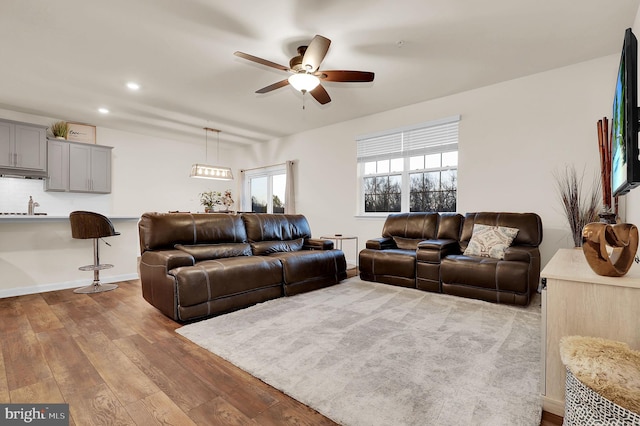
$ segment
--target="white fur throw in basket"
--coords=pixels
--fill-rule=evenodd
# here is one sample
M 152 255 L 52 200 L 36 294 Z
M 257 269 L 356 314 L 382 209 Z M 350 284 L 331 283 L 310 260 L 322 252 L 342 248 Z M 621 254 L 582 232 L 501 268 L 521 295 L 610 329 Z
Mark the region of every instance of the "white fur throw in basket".
M 567 336 L 560 340 L 560 356 L 567 370 L 564 425 L 640 425 L 640 352 L 632 350 L 624 343 L 599 338 L 576 336 Z

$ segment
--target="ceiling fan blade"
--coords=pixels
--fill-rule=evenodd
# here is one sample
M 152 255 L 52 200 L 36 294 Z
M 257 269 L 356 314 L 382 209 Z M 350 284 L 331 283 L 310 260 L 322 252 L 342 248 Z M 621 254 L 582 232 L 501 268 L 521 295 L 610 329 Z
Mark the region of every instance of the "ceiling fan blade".
M 328 93 L 322 86 L 323 85 L 318 85 L 318 86 L 309 92 L 320 104 L 326 104 L 332 101 Z
M 270 85 L 256 91 L 256 93 L 258 93 L 263 94 L 289 85 L 289 83 L 288 79 L 286 79 Z
M 372 72 L 357 71 L 341 70 L 335 70 L 325 71 L 323 70 L 316 73 L 319 78 L 326 81 L 339 82 L 370 82 L 374 80 L 374 73 Z
M 303 57 L 302 64 L 307 72 L 313 72 L 318 69 L 328 50 L 332 41 L 320 35 L 316 35 L 307 48 Z
M 239 51 L 235 51 L 234 55 L 247 60 L 284 71 L 290 71 L 290 69 L 284 66 L 264 59 L 251 55 Z

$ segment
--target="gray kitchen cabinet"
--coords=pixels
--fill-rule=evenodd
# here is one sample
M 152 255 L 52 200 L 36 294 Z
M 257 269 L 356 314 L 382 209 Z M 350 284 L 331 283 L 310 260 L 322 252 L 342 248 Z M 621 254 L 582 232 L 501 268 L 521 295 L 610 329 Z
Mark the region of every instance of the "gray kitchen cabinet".
M 69 191 L 76 192 L 111 193 L 111 147 L 78 143 L 69 143 Z
M 49 140 L 49 156 L 48 160 L 49 176 L 45 183 L 45 190 L 52 191 L 84 192 L 91 193 L 111 193 L 111 153 L 112 147 L 82 143 L 71 142 L 66 140 Z
M 0 119 L 0 174 L 16 174 L 33 177 L 46 177 L 47 171 L 47 146 L 46 133 L 47 127 L 45 126 Z
M 67 141 L 59 140 L 48 140 L 48 177 L 45 181 L 45 191 L 69 191 L 69 144 Z

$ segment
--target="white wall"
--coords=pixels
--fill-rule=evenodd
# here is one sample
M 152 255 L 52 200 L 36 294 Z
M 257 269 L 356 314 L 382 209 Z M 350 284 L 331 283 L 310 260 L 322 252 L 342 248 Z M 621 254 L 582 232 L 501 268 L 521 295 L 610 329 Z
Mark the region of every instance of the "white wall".
M 35 212 L 45 212 L 50 216 L 67 216 L 72 210 L 91 210 L 110 216 L 128 216 L 136 218 L 146 211 L 203 211 L 198 194 L 206 190 L 232 190 L 233 196 L 238 194 L 238 179 L 228 182 L 188 178 L 192 163 L 205 162 L 205 139 L 200 143 L 192 143 L 176 140 L 164 139 L 98 127 L 97 132 L 97 144 L 112 146 L 112 194 L 90 194 L 45 192 L 42 180 L 0 178 L 0 212 L 26 212 L 29 195 L 40 204 Z M 93 279 L 93 273 L 78 271 L 78 267 L 92 263 L 93 255 L 91 241 L 72 240 L 68 221 L 49 220 L 23 223 L 0 219 L 0 297 L 88 285 Z M 112 247 L 101 244 L 101 262 L 115 264 L 114 268 L 101 271 L 100 276 L 105 283 L 129 279 L 137 277 L 137 259 L 139 252 L 136 219 L 115 221 L 114 225 L 121 235 L 107 239 Z M 0 109 L 0 118 L 46 125 L 53 123 L 53 118 L 36 116 Z M 220 159 L 238 173 L 235 156 L 239 151 L 231 151 L 220 145 Z
M 598 173 L 596 121 L 610 113 L 619 55 L 607 57 L 503 83 L 346 122 L 272 141 L 265 145 L 234 150 L 221 149 L 221 162 L 231 166 L 238 177 L 240 168 L 248 168 L 296 160 L 297 211 L 308 216 L 314 236 L 337 233 L 357 235 L 362 249 L 366 239 L 379 236 L 384 218 L 356 218 L 357 207 L 356 148 L 355 136 L 461 114 L 459 152 L 459 211 L 534 211 L 542 216 L 545 236 L 541 249 L 545 264 L 559 247 L 571 247 L 572 243 L 556 192 L 553 172 L 569 164 Z M 203 145 L 124 132 L 100 127 L 97 131 L 98 144 L 113 146 L 113 191 L 111 195 L 63 194 L 44 193 L 35 183 L 11 179 L 0 179 L 0 194 L 11 194 L 0 200 L 0 211 L 25 205 L 27 192 L 41 203 L 40 211 L 64 215 L 77 208 L 94 209 L 110 215 L 137 216 L 146 211 L 202 211 L 197 195 L 204 190 L 232 190 L 237 198 L 240 182 L 201 181 L 187 178 L 190 164 L 203 161 Z M 77 267 L 91 262 L 91 249 L 78 246 L 63 229 L 57 228 L 45 237 L 43 228 L 31 230 L 0 222 L 0 236 L 5 243 L 0 246 L 0 295 L 21 294 L 43 286 L 69 286 L 78 279 Z M 105 281 L 134 273 L 138 247 L 135 223 L 124 223 L 118 250 L 104 250 L 103 260 L 126 268 L 103 271 Z M 0 110 L 0 117 L 49 125 L 53 119 Z M 635 191 L 630 194 L 629 217 L 640 216 Z M 349 261 L 355 260 L 356 251 L 345 245 L 345 252 Z M 30 242 L 14 245 L 6 242 L 15 238 Z
M 238 179 L 230 182 L 188 178 L 192 163 L 205 162 L 205 142 L 204 135 L 201 143 L 160 138 L 99 127 L 96 132 L 97 145 L 112 146 L 112 194 L 93 194 L 45 192 L 42 181 L 11 178 L 0 178 L 0 212 L 12 211 L 26 212 L 29 194 L 41 205 L 36 210 L 55 215 L 66 215 L 74 210 L 85 209 L 113 215 L 140 215 L 146 211 L 166 211 L 170 210 L 193 211 L 203 211 L 198 194 L 207 190 L 223 191 L 231 188 L 233 195 L 238 195 Z M 49 125 L 58 119 L 38 116 L 0 109 L 0 118 L 45 125 Z M 232 168 L 237 176 L 239 169 L 236 157 L 241 151 L 230 149 L 220 144 L 220 158 L 208 157 L 210 163 L 216 160 Z
M 239 178 L 232 181 L 223 181 L 189 178 L 192 164 L 205 162 L 204 134 L 201 144 L 196 144 L 124 132 L 106 128 L 100 128 L 98 133 L 99 143 L 113 147 L 113 172 L 111 202 L 111 213 L 118 215 L 126 215 L 133 214 L 138 216 L 147 211 L 188 211 L 195 212 L 204 210 L 199 201 L 199 194 L 206 190 L 222 191 L 230 189 L 236 201 L 239 187 Z M 232 167 L 235 177 L 240 173 L 236 157 L 239 151 L 227 149 L 221 146 L 219 164 Z M 213 163 L 214 158 L 209 158 L 209 163 Z
M 360 249 L 367 239 L 379 236 L 384 219 L 357 218 L 356 136 L 460 114 L 458 212 L 495 211 L 536 212 L 543 218 L 544 240 L 540 250 L 545 264 L 558 248 L 573 246 L 556 191 L 553 173 L 564 169 L 565 165 L 574 164 L 579 171 L 585 170 L 589 180 L 599 169 L 596 124 L 601 117 L 610 115 L 618 58 L 614 55 L 595 60 L 510 81 L 475 90 L 358 119 L 272 141 L 264 148 L 257 147 L 252 156 L 261 160 L 254 165 L 278 163 L 287 160 L 297 160 L 297 211 L 308 216 L 314 236 L 329 233 L 353 234 L 359 237 Z

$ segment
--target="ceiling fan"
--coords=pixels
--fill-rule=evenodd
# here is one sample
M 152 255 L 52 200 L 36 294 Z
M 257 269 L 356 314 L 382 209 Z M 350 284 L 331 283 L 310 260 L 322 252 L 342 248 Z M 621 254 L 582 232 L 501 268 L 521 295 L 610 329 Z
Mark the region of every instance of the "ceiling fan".
M 298 55 L 290 59 L 288 67 L 251 55 L 238 51 L 233 55 L 264 65 L 284 71 L 292 74 L 289 78 L 275 83 L 258 90 L 255 92 L 262 94 L 290 85 L 303 93 L 309 92 L 320 104 L 326 104 L 330 102 L 331 98 L 320 82 L 322 80 L 330 82 L 371 82 L 374 78 L 374 72 L 339 70 L 319 70 L 320 65 L 328 51 L 331 41 L 320 35 L 316 35 L 308 46 L 301 46 L 297 48 Z

